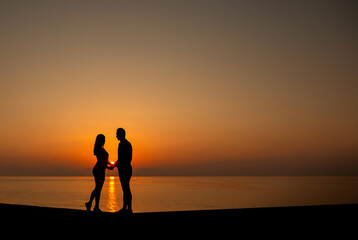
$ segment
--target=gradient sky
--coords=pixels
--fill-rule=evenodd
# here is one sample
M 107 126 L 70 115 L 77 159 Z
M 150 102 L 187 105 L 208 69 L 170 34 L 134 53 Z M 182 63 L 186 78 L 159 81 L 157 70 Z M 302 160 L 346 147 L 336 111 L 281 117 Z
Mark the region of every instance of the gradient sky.
M 192 1 L 0 1 L 0 175 L 90 175 L 94 164 L 93 147 L 96 134 L 103 133 L 106 137 L 106 148 L 112 160 L 116 161 L 118 141 L 114 138 L 117 127 L 124 127 L 134 149 L 134 175 L 358 175 L 358 9 L 356 1 L 253 1 Z

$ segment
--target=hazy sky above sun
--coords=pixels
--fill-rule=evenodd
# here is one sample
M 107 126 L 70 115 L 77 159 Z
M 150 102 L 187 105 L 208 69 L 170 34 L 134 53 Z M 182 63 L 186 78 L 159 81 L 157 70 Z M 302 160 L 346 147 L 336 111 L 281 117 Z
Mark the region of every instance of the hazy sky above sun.
M 93 147 L 96 135 L 102 132 L 106 137 L 105 148 L 113 161 L 117 160 L 117 141 L 115 134 L 117 127 L 124 127 L 134 150 L 133 160 L 134 174 L 147 175 L 358 175 L 358 14 L 358 4 L 354 1 L 198 1 L 0 1 L 0 175 L 89 175 L 94 164 Z

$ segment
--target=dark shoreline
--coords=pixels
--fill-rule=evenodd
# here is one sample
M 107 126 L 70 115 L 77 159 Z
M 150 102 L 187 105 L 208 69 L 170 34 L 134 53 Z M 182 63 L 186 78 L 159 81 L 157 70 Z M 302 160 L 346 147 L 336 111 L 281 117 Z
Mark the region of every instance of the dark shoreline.
M 30 236 L 38 237 L 42 235 L 48 239 L 48 233 L 53 232 L 58 236 L 65 238 L 72 236 L 83 238 L 98 236 L 119 237 L 117 236 L 136 237 L 145 236 L 149 237 L 170 238 L 178 237 L 187 239 L 188 238 L 218 237 L 222 239 L 237 237 L 236 238 L 252 239 L 272 237 L 286 239 L 306 238 L 310 239 L 326 237 L 341 239 L 348 239 L 356 232 L 358 208 L 358 204 L 348 204 L 326 205 L 258 208 L 205 210 L 163 212 L 151 212 L 135 213 L 131 215 L 120 215 L 108 212 L 97 214 L 83 210 L 7 204 L 0 203 L 0 215 L 2 219 L 2 233 L 26 232 Z
M 141 212 L 130 215 L 107 212 L 100 213 L 88 212 L 84 210 L 62 208 L 46 207 L 12 204 L 0 203 L 0 209 L 1 215 L 16 216 L 21 217 L 33 215 L 52 217 L 58 216 L 69 217 L 75 216 L 98 217 L 114 217 L 119 218 L 123 217 L 140 218 L 163 217 L 163 218 L 174 217 L 244 217 L 256 217 L 275 216 L 288 217 L 313 216 L 321 218 L 331 216 L 342 217 L 351 215 L 355 217 L 358 212 L 358 204 L 345 204 L 323 205 L 301 206 L 275 207 L 251 208 L 227 209 L 201 210 L 176 211 L 156 212 Z

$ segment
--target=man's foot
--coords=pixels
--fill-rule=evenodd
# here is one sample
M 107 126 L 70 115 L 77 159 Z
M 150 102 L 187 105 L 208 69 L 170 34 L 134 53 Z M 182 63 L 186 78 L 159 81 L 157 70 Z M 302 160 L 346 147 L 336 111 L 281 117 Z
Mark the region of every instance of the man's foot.
M 116 212 L 115 213 L 115 214 L 126 215 L 132 215 L 133 213 L 132 209 L 128 209 L 128 210 L 124 208 L 122 208 L 122 209 Z
M 126 213 L 127 210 L 124 208 L 122 208 L 122 209 L 114 213 L 117 214 L 121 214 L 121 215 Z
M 87 211 L 90 211 L 91 207 L 91 203 L 90 202 L 86 202 L 85 204 Z

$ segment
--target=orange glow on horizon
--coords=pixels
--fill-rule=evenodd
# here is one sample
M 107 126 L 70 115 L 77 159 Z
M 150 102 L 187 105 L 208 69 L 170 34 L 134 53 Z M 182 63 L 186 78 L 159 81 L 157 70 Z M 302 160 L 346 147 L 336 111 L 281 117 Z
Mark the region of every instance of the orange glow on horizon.
M 319 166 L 323 163 L 334 165 L 330 159 L 335 158 L 343 173 L 346 166 L 340 163 L 341 158 L 347 159 L 348 165 L 357 172 L 358 140 L 357 82 L 358 77 L 356 48 L 357 38 L 353 8 L 346 3 L 327 4 L 323 7 L 311 0 L 301 4 L 285 4 L 276 8 L 274 3 L 256 3 L 249 1 L 214 1 L 203 8 L 198 1 L 175 1 L 171 4 L 146 4 L 115 1 L 104 4 L 100 1 L 88 5 L 38 2 L 19 6 L 7 0 L 0 8 L 1 19 L 0 100 L 1 121 L 0 128 L 0 174 L 30 174 L 30 166 L 46 176 L 48 168 L 57 174 L 77 174 L 71 169 L 91 169 L 97 161 L 92 151 L 97 134 L 104 134 L 106 138 L 104 147 L 109 154 L 109 162 L 117 162 L 118 142 L 115 129 L 122 127 L 133 147 L 133 167 L 145 169 L 183 166 L 181 167 L 233 164 L 232 169 L 241 169 L 242 163 L 259 159 L 258 168 L 266 169 L 271 161 L 278 161 L 275 167 L 279 169 L 282 163 L 301 167 L 300 158 L 307 158 L 304 168 Z M 327 172 L 335 172 L 335 167 L 327 167 Z

